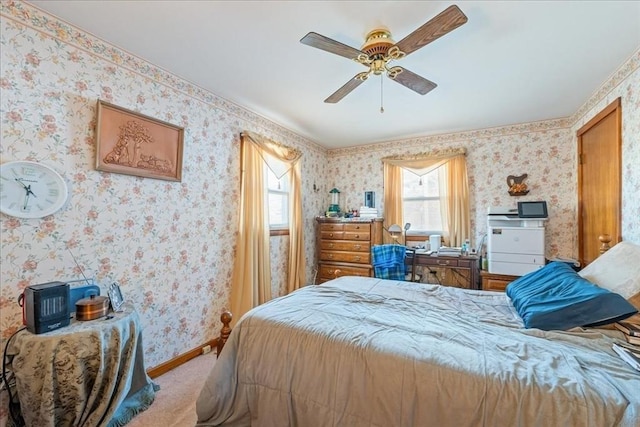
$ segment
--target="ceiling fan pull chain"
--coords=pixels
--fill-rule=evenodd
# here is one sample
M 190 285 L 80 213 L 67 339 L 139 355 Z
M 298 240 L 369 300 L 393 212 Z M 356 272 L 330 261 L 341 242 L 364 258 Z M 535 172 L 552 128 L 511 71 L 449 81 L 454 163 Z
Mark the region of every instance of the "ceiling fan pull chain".
M 381 102 L 380 113 L 384 113 L 383 102 L 383 76 L 381 73 L 380 77 L 381 87 Z

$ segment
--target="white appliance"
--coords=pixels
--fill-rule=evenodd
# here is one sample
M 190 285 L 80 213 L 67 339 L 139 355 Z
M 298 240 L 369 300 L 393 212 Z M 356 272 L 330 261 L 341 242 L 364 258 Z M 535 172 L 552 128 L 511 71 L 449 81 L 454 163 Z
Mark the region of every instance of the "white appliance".
M 517 216 L 517 210 L 503 207 L 490 207 L 487 219 L 488 223 L 488 241 L 487 246 L 488 268 L 489 273 L 520 276 L 543 267 L 545 263 L 545 222 L 548 218 L 521 218 Z
M 429 236 L 430 248 L 430 250 L 435 251 L 433 252 L 438 251 L 441 245 L 441 235 L 437 234 L 435 234 Z

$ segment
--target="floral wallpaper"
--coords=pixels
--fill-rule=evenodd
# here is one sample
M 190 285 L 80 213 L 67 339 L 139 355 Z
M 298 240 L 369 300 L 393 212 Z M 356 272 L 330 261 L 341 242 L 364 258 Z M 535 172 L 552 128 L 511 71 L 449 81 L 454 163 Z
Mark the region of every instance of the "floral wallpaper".
M 547 251 L 549 255 L 576 256 L 575 229 L 576 220 L 575 131 L 617 96 L 623 98 L 623 238 L 640 243 L 640 199 L 634 196 L 640 191 L 640 98 L 640 51 L 627 61 L 572 117 L 463 133 L 422 137 L 355 148 L 329 151 L 283 127 L 207 91 L 20 1 L 1 1 L 0 6 L 0 112 L 0 162 L 23 159 L 40 161 L 56 169 L 68 183 L 70 194 L 67 204 L 56 214 L 42 219 L 23 220 L 0 215 L 0 346 L 21 324 L 21 310 L 16 300 L 26 286 L 51 281 L 94 277 L 105 293 L 106 285 L 117 280 L 126 299 L 133 302 L 141 316 L 147 368 L 156 366 L 218 335 L 218 316 L 228 305 L 236 233 L 239 179 L 239 133 L 247 129 L 303 151 L 303 202 L 307 279 L 310 283 L 315 269 L 315 216 L 327 208 L 330 187 L 340 188 L 342 206 L 355 209 L 361 205 L 364 191 L 376 191 L 376 207 L 382 208 L 382 156 L 464 146 L 468 153 L 474 244 L 485 232 L 487 206 L 512 205 L 516 199 L 507 195 L 506 176 L 527 173 L 531 194 L 516 200 L 546 199 L 550 206 Z M 95 171 L 95 113 L 98 98 L 186 128 L 182 182 L 171 182 Z M 286 290 L 287 237 L 273 237 L 271 256 L 274 297 Z M 6 402 L 0 406 L 0 425 L 6 417 Z
M 248 129 L 303 151 L 303 204 L 310 208 L 304 213 L 306 225 L 311 230 L 324 199 L 311 188 L 324 177 L 325 149 L 255 114 L 192 85 L 44 13 L 23 2 L 1 2 L 0 89 L 1 162 L 22 159 L 41 161 L 61 173 L 71 191 L 66 205 L 52 216 L 31 221 L 0 215 L 1 245 L 0 344 L 21 326 L 21 310 L 16 300 L 26 286 L 56 280 L 71 280 L 94 276 L 104 294 L 109 283 L 118 282 L 126 299 L 133 302 L 141 316 L 147 367 L 154 367 L 217 336 L 220 326 L 219 315 L 228 305 L 236 233 L 239 180 L 239 133 Z M 181 183 L 95 171 L 95 114 L 98 98 L 186 128 Z M 272 238 L 272 260 L 274 295 L 281 295 L 286 288 L 287 237 Z M 309 279 L 314 274 L 315 238 L 310 234 L 305 243 Z
M 565 119 L 513 127 L 443 136 L 417 138 L 344 150 L 345 154 L 335 149 L 330 154 L 332 160 L 329 173 L 335 175 L 337 183 L 349 183 L 339 189 L 344 192 L 345 207 L 359 206 L 364 191 L 376 191 L 378 211 L 383 212 L 383 170 L 381 158 L 390 155 L 401 155 L 435 151 L 461 147 L 466 149 L 470 192 L 472 244 L 475 248 L 487 229 L 486 215 L 489 206 L 502 206 L 515 207 L 517 201 L 547 200 L 550 216 L 546 230 L 547 252 L 549 256 L 573 257 L 576 201 L 576 183 L 574 167 L 566 167 L 575 163 L 575 154 L 569 129 L 565 125 Z M 519 175 L 528 174 L 527 182 L 530 192 L 527 196 L 513 197 L 508 194 L 507 175 Z M 361 180 L 349 181 L 346 176 L 364 176 Z
M 571 117 L 552 120 L 451 134 L 428 136 L 344 149 L 330 150 L 327 173 L 334 178 L 332 184 L 341 191 L 341 202 L 348 210 L 362 205 L 364 191 L 376 191 L 376 208 L 383 213 L 383 168 L 381 160 L 385 156 L 422 153 L 461 147 L 466 149 L 470 191 L 472 246 L 476 246 L 487 230 L 486 215 L 489 206 L 515 206 L 517 201 L 546 200 L 549 208 L 549 218 L 546 228 L 546 253 L 548 257 L 559 256 L 577 258 L 577 130 L 616 98 L 622 96 L 623 124 L 623 143 L 622 238 L 640 244 L 640 200 L 637 196 L 640 190 L 640 114 L 640 49 Z M 506 176 L 528 174 L 526 182 L 530 190 L 526 196 L 512 197 L 507 193 Z

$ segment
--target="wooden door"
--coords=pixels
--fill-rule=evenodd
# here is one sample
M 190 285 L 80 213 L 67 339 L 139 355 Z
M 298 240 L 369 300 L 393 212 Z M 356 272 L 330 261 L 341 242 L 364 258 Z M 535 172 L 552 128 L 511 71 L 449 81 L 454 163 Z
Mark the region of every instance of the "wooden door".
M 621 240 L 621 102 L 618 98 L 577 131 L 578 143 L 578 243 L 580 261 L 584 267 L 600 255 L 601 236 L 609 237 L 613 245 Z

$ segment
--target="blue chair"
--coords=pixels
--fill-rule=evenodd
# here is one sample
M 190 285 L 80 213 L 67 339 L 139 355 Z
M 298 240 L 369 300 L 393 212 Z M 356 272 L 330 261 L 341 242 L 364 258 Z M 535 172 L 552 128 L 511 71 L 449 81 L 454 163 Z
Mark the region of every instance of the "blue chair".
M 405 257 L 406 246 L 395 244 L 385 244 L 383 245 L 376 245 L 372 247 L 372 263 L 374 270 L 374 276 L 378 278 L 394 280 L 400 280 L 404 281 L 406 276 Z

